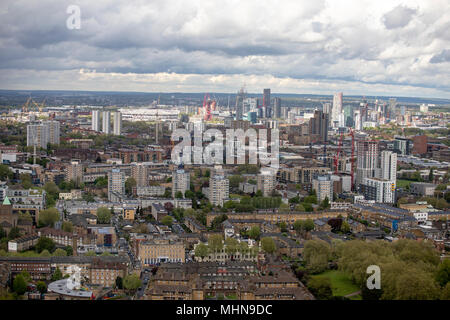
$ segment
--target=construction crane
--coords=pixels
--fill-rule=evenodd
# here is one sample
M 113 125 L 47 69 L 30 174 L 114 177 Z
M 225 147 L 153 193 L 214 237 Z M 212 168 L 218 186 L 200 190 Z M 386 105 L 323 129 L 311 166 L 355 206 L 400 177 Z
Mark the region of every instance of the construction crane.
M 36 103 L 32 98 L 31 101 L 36 107 L 39 111 L 40 112 L 42 112 L 42 108 L 43 109 L 45 105 L 45 100 L 46 100 L 45 98 L 41 104 Z
M 27 113 L 28 111 L 29 105 L 32 100 L 31 97 L 29 97 L 24 105 L 23 104 L 22 111 L 23 113 Z

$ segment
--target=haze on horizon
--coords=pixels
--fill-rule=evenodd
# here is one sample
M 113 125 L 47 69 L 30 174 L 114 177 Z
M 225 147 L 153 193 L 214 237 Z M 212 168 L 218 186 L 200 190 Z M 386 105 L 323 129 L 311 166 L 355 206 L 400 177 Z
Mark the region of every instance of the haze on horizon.
M 248 92 L 261 92 L 262 88 L 271 88 L 273 93 L 330 94 L 341 91 L 348 95 L 391 96 L 450 98 L 450 2 L 446 0 L 378 1 L 225 1 L 217 2 L 170 0 L 148 2 L 143 0 L 117 1 L 108 0 L 88 1 L 44 0 L 40 1 L 4 0 L 0 2 L 0 89 L 43 90 L 135 91 L 144 92 L 236 92 L 244 83 Z M 81 11 L 81 28 L 73 30 L 66 28 L 67 6 L 77 4 Z

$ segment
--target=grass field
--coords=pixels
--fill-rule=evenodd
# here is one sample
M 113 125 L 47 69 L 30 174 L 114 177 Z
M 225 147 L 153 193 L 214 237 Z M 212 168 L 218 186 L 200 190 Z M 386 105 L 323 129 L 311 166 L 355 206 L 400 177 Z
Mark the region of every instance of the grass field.
M 397 179 L 396 182 L 396 186 L 400 188 L 405 188 L 410 185 L 412 181 L 407 180 Z
M 325 277 L 330 279 L 333 293 L 334 296 L 344 296 L 358 291 L 361 289 L 356 285 L 355 285 L 347 274 L 343 272 L 336 270 L 330 270 L 323 273 L 315 275 L 311 277 L 316 278 Z M 358 295 L 353 296 L 349 299 L 356 300 L 360 300 L 362 296 Z

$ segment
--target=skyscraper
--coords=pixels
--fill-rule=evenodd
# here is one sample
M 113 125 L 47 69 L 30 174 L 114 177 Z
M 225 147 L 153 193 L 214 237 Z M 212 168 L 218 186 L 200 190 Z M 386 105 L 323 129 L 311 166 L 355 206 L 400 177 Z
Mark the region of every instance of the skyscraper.
M 183 169 L 178 169 L 172 173 L 172 197 L 175 198 L 176 193 L 179 191 L 184 195 L 186 191 L 190 189 L 190 174 Z
M 47 148 L 47 146 L 50 141 L 50 136 L 49 138 L 50 131 L 48 126 L 47 125 L 39 124 L 31 124 L 27 126 L 27 146 L 34 146 L 43 148 Z M 58 145 L 59 143 L 59 138 L 58 140 Z
M 312 183 L 312 187 L 316 192 L 318 201 L 322 201 L 326 199 L 327 197 L 330 202 L 333 200 L 333 181 L 331 180 L 329 175 L 324 175 L 326 176 L 319 176 L 315 179 L 313 179 Z
M 121 170 L 117 168 L 113 168 L 109 173 L 108 171 L 108 198 L 110 202 L 113 197 L 112 193 L 116 193 L 120 195 L 124 195 L 125 193 L 125 173 L 120 171 Z
M 111 132 L 111 127 L 110 118 L 111 116 L 110 111 L 104 111 L 103 114 L 103 121 L 102 132 L 106 134 L 110 134 Z
M 331 105 L 332 107 L 331 103 L 324 103 L 323 106 L 323 112 L 327 114 L 331 114 L 332 109 Z
M 113 134 L 116 135 L 121 135 L 122 123 L 122 116 L 121 112 L 117 111 L 115 112 L 114 113 L 114 119 Z
M 339 125 L 339 116 L 342 112 L 343 97 L 343 93 L 342 92 L 340 93 L 336 93 L 333 98 L 332 115 L 331 117 L 332 127 L 335 127 Z
M 66 176 L 65 180 L 69 182 L 74 181 L 78 186 L 83 180 L 83 166 L 81 162 L 81 160 L 72 160 L 70 164 L 66 168 Z
M 376 172 L 379 153 L 378 142 L 374 141 L 361 140 L 357 142 L 357 163 L 356 182 L 356 186 L 363 184 L 366 178 L 371 178 L 375 177 Z
M 148 168 L 145 164 L 141 163 L 137 163 L 131 167 L 131 175 L 134 179 L 136 182 L 136 186 L 139 187 L 143 187 L 148 186 Z
M 223 206 L 224 201 L 229 198 L 229 180 L 224 177 L 223 175 L 214 175 L 210 178 L 209 189 L 209 201 L 214 205 L 219 206 Z
M 93 110 L 92 113 L 92 123 L 91 128 L 92 130 L 97 132 L 101 131 L 101 125 L 100 110 Z
M 274 117 L 277 118 L 281 118 L 281 98 L 276 97 L 274 100 Z
M 263 92 L 263 104 L 262 106 L 266 108 L 266 113 L 265 117 L 271 117 L 272 112 L 271 111 L 271 101 L 270 97 L 271 91 L 270 89 L 264 89 Z
M 46 126 L 48 131 L 49 143 L 56 145 L 59 145 L 60 143 L 60 125 L 59 121 L 51 120 L 50 121 L 46 121 L 42 122 L 42 125 Z
M 275 188 L 276 184 L 276 171 L 274 174 L 274 172 L 270 170 L 266 170 L 262 169 L 260 174 L 257 177 L 257 189 L 261 191 L 264 197 L 266 197 L 271 196 L 272 192 Z
M 390 98 L 389 101 L 389 118 L 391 119 L 395 119 L 396 115 L 396 110 L 397 102 L 395 98 Z
M 380 163 L 380 178 L 383 179 L 391 181 L 395 183 L 397 178 L 397 154 L 390 151 L 383 151 L 381 152 Z
M 310 138 L 312 142 L 323 142 L 321 143 L 328 141 L 329 114 L 324 113 L 320 110 L 315 110 L 314 113 L 314 117 L 309 119 L 309 132 Z
M 238 93 L 236 99 L 236 120 L 242 120 L 243 115 L 244 111 L 244 106 L 245 92 L 243 86 Z

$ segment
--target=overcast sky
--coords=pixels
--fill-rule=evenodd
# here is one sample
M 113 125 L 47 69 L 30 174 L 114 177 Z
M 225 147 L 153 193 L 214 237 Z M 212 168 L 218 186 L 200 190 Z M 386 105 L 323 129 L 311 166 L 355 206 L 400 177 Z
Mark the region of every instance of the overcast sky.
M 0 0 L 0 89 L 84 90 L 163 92 L 236 92 L 244 83 L 248 92 L 262 92 L 262 88 L 270 88 L 277 93 L 307 93 L 330 94 L 341 91 L 346 95 L 358 94 L 367 95 L 435 97 L 450 98 L 450 0 L 371 1 L 315 0 L 272 1 L 180 0 L 80 0 Z M 68 5 L 79 5 L 81 16 L 81 29 L 69 29 L 66 25 Z

